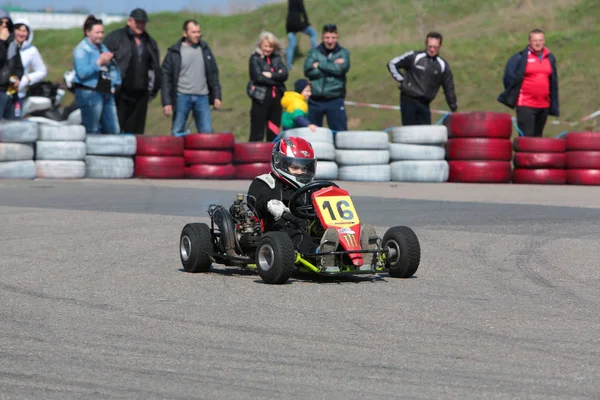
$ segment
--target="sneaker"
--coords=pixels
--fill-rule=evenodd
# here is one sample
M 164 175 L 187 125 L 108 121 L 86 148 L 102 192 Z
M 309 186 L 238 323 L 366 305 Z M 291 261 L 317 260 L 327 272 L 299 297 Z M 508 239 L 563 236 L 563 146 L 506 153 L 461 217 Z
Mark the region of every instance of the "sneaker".
M 333 228 L 328 228 L 324 233 L 321 239 L 317 252 L 329 252 L 336 251 L 339 245 L 339 239 L 338 232 Z M 335 266 L 336 262 L 336 255 L 325 255 L 321 257 L 321 263 L 323 267 L 331 267 Z
M 360 236 L 361 250 L 376 250 L 378 237 L 374 226 L 367 224 L 361 226 Z M 373 262 L 374 253 L 362 253 L 363 263 L 363 268 L 367 269 L 366 268 L 370 269 Z

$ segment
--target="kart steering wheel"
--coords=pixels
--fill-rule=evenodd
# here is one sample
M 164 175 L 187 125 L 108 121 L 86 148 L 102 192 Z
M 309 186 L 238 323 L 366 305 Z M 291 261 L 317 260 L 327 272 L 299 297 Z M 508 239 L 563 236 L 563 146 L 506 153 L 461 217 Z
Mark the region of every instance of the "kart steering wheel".
M 292 196 L 289 201 L 289 207 L 291 214 L 299 218 L 304 219 L 316 219 L 317 215 L 312 202 L 308 204 L 300 206 L 297 205 L 297 202 L 300 196 L 304 195 L 305 193 L 317 191 L 323 188 L 334 186 L 338 188 L 340 187 L 337 184 L 331 181 L 314 181 L 297 190 Z

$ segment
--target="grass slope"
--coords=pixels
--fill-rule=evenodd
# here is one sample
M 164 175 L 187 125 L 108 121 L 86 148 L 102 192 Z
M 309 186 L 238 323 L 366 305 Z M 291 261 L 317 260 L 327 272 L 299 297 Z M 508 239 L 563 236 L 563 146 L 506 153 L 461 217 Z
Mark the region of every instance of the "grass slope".
M 562 121 L 574 121 L 600 108 L 599 82 L 600 78 L 600 57 L 596 47 L 600 40 L 600 3 L 596 0 L 506 0 L 500 1 L 452 0 L 307 0 L 306 4 L 311 23 L 318 28 L 328 22 L 337 23 L 340 33 L 340 43 L 351 51 L 351 68 L 348 78 L 348 101 L 398 105 L 398 90 L 385 65 L 391 58 L 408 50 L 423 48 L 423 35 L 432 29 L 442 32 L 445 38 L 442 54 L 451 66 L 454 74 L 460 111 L 511 111 L 495 100 L 502 89 L 501 81 L 504 65 L 511 54 L 525 47 L 528 31 L 538 26 L 547 31 L 547 47 L 557 56 L 558 62 Z M 183 19 L 198 18 L 205 38 L 215 53 L 220 69 L 225 108 L 233 110 L 213 113 L 213 126 L 216 131 L 233 131 L 238 140 L 247 140 L 249 133 L 249 117 L 250 101 L 244 92 L 248 78 L 248 58 L 254 46 L 255 39 L 262 30 L 271 30 L 285 43 L 285 29 L 286 3 L 266 6 L 250 13 L 224 17 L 174 13 L 152 14 L 149 30 L 158 43 L 163 57 L 166 49 L 179 38 Z M 80 29 L 62 31 L 36 31 L 35 42 L 48 66 L 51 80 L 61 79 L 64 70 L 72 67 L 72 50 L 82 36 Z M 348 106 L 349 129 L 379 129 L 400 124 L 399 112 Z M 164 135 L 170 132 L 170 120 L 162 115 L 159 99 L 151 103 L 147 125 L 148 134 Z M 292 87 L 294 81 L 302 76 L 302 64 L 310 41 L 303 35 L 299 35 L 299 50 L 287 86 Z M 549 124 L 544 135 L 553 136 L 570 128 L 566 125 Z M 441 91 L 431 108 L 448 110 Z M 580 130 L 594 128 L 595 120 L 572 129 Z M 122 25 L 116 24 L 105 27 L 107 33 Z

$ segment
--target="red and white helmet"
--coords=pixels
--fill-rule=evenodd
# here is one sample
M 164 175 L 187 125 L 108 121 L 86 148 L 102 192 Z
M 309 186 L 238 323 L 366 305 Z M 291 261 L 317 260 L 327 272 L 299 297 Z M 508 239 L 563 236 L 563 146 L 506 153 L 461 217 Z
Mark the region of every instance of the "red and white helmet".
M 315 178 L 316 165 L 317 161 L 315 157 L 314 151 L 310 143 L 304 139 L 297 137 L 288 137 L 280 140 L 273 147 L 271 159 L 271 165 L 274 175 L 286 183 L 294 187 L 299 188 L 311 182 Z M 302 170 L 295 173 L 290 172 L 290 166 L 295 167 Z

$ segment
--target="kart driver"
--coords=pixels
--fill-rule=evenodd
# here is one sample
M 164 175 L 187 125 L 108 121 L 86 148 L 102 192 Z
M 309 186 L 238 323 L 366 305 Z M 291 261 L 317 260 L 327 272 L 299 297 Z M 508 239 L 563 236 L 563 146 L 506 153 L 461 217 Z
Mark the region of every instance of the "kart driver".
M 293 216 L 288 208 L 290 199 L 296 190 L 313 181 L 315 174 L 317 162 L 313 149 L 310 143 L 304 139 L 297 137 L 288 137 L 278 141 L 273 148 L 271 158 L 271 172 L 254 178 L 248 190 L 248 203 L 255 208 L 264 224 L 264 232 L 276 230 L 286 232 L 290 237 L 296 249 L 302 253 L 321 253 L 335 251 L 339 244 L 339 236 L 335 228 L 326 229 L 318 246 L 313 242 L 311 237 L 305 232 L 310 221 Z M 361 228 L 360 238 L 362 249 L 375 249 L 377 245 L 374 241 L 368 239 L 376 237 L 376 232 L 373 226 L 364 224 Z M 337 268 L 334 255 L 321 256 L 323 268 L 332 267 Z M 363 258 L 363 265 L 370 267 L 373 257 L 373 253 L 364 253 Z M 298 206 L 310 203 L 310 196 L 307 192 L 303 198 L 298 199 Z

